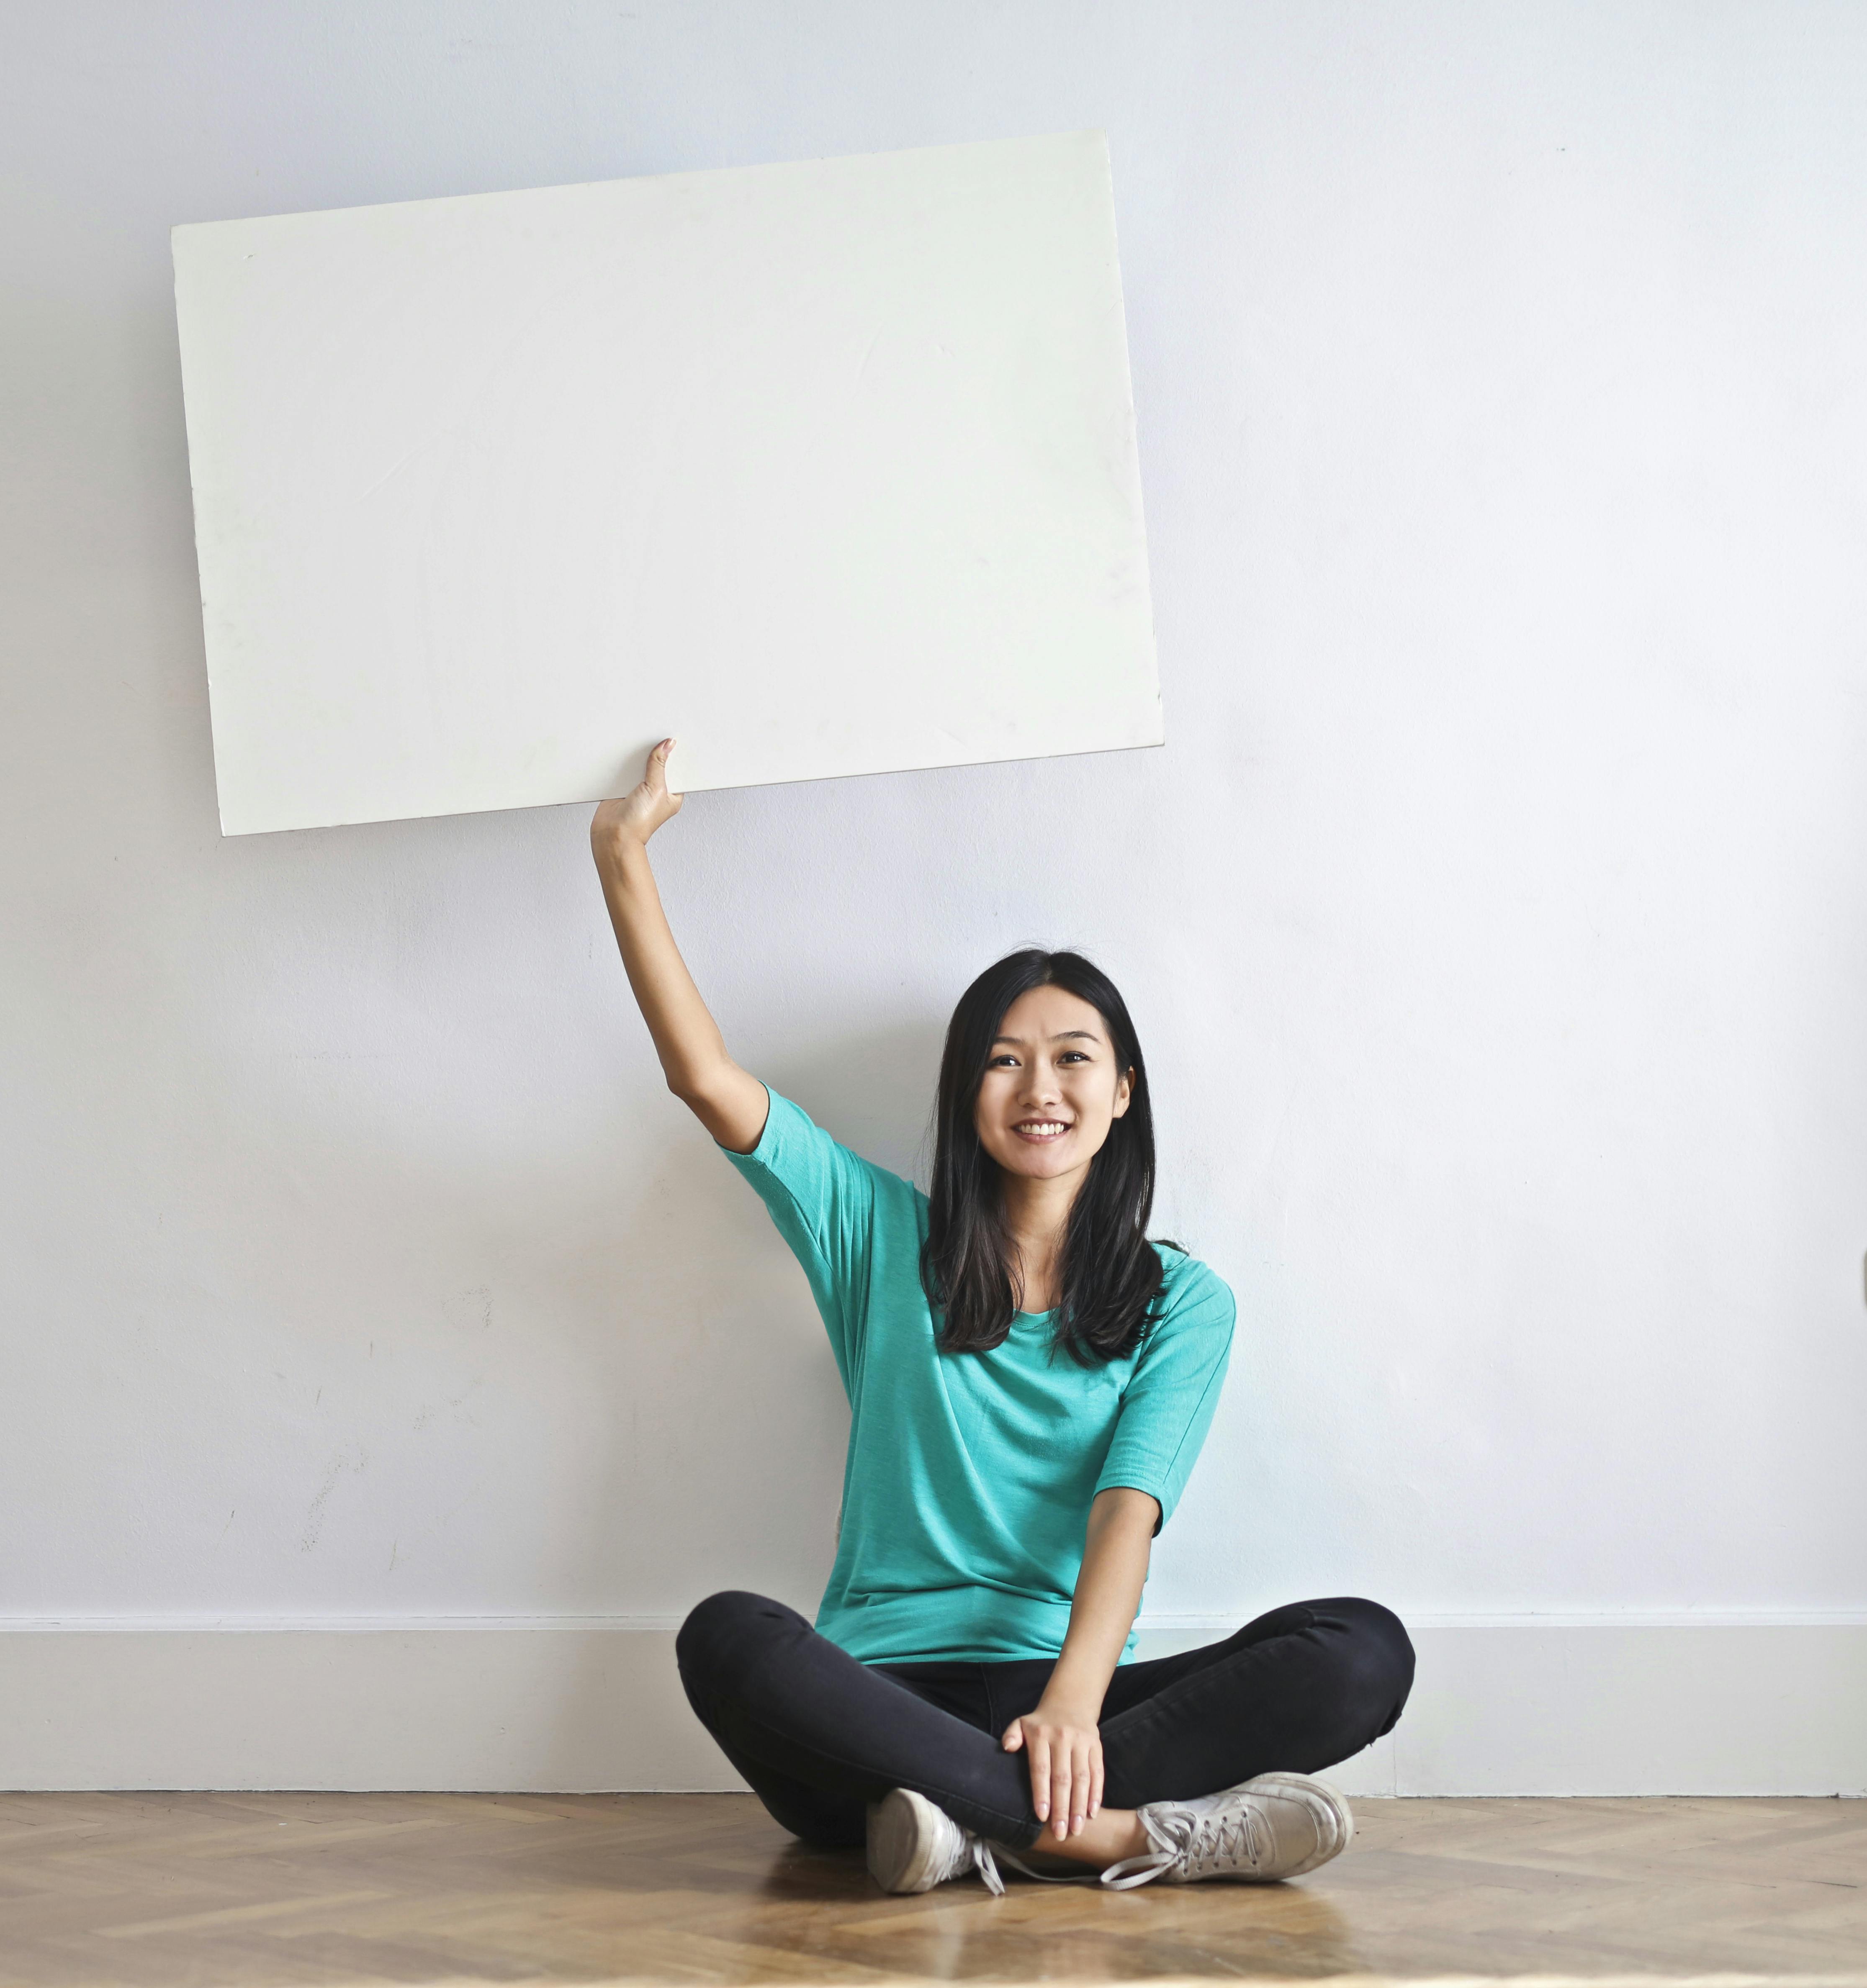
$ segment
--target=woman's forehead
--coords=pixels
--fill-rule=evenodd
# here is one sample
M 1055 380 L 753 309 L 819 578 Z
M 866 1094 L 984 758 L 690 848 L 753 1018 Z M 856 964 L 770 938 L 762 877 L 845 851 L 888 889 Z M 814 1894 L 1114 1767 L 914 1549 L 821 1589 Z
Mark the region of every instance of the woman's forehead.
M 1093 1004 L 1060 987 L 1047 986 L 1028 990 L 1009 1007 L 998 1031 L 1001 1038 L 1043 1038 L 1068 1034 L 1085 1034 L 1100 1042 L 1106 1040 L 1107 1030 L 1101 1016 Z

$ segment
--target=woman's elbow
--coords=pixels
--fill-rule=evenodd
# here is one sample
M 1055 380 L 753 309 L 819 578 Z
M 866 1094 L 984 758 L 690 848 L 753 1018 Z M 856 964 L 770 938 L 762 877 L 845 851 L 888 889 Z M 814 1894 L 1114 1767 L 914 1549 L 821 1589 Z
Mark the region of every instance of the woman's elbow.
M 1158 1528 L 1162 1514 L 1162 1506 L 1154 1496 L 1132 1486 L 1111 1486 L 1098 1493 L 1091 1504 L 1091 1522 L 1137 1530 L 1151 1538 Z

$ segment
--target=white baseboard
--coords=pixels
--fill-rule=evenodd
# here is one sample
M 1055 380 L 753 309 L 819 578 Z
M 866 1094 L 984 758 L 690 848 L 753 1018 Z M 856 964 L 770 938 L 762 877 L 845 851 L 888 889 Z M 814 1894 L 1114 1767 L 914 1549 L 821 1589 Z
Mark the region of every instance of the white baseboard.
M 742 1786 L 688 1712 L 675 1671 L 671 1621 L 595 1618 L 408 1624 L 105 1620 L 0 1624 L 0 1785 L 9 1789 L 715 1790 Z M 1420 1664 L 1413 1698 L 1397 1731 L 1330 1775 L 1351 1795 L 1862 1794 L 1867 1792 L 1867 1621 L 1826 1614 L 1789 1620 L 1432 1619 L 1412 1625 Z M 1180 1617 L 1143 1624 L 1142 1655 L 1162 1654 L 1226 1633 L 1219 1622 Z

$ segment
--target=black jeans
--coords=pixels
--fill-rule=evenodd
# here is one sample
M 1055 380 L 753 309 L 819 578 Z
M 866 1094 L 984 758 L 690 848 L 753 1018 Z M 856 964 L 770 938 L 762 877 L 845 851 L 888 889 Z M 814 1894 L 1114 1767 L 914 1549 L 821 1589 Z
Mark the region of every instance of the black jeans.
M 1016 1850 L 1034 1845 L 1041 1828 L 1031 1804 L 1026 1756 L 1000 1750 L 1004 1726 L 1035 1708 L 1054 1667 L 1051 1660 L 867 1665 L 847 1655 L 781 1602 L 731 1591 L 706 1599 L 688 1615 L 676 1639 L 679 1672 L 693 1709 L 780 1824 L 813 1846 L 851 1847 L 864 1841 L 866 1805 L 898 1786 L 925 1795 L 966 1827 Z M 1392 1612 L 1367 1600 L 1333 1599 L 1290 1604 L 1260 1617 L 1224 1641 L 1179 1655 L 1118 1666 L 1101 1708 L 1105 1808 L 1210 1794 L 1270 1770 L 1312 1773 L 1351 1756 L 1395 1726 L 1411 1689 L 1415 1655 L 1404 1627 Z

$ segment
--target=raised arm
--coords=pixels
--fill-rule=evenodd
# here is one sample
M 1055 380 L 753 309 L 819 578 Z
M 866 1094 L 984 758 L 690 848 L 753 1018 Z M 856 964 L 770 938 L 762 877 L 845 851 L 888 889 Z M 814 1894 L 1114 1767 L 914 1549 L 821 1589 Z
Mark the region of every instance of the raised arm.
M 681 957 L 661 905 L 646 849 L 650 837 L 681 808 L 683 796 L 668 792 L 665 767 L 675 742 L 669 738 L 650 752 L 644 780 L 627 796 L 600 803 L 590 825 L 593 850 L 624 967 L 671 1091 L 688 1105 L 717 1143 L 740 1154 L 753 1151 L 762 1134 L 769 1105 L 766 1087 L 732 1060 L 719 1030 Z

